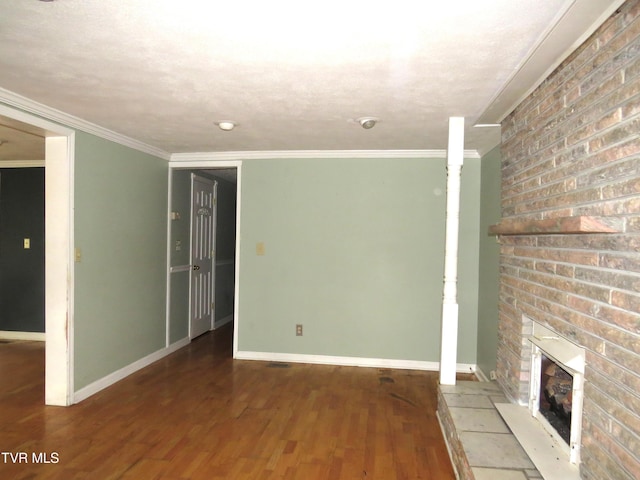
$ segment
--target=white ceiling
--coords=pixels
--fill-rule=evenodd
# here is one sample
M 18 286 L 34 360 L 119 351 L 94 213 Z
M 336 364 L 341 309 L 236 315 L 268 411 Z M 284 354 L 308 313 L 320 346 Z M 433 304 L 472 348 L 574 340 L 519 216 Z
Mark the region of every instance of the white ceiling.
M 0 84 L 1 88 L 170 153 L 234 151 L 311 150 L 446 149 L 449 116 L 466 117 L 465 148 L 484 153 L 499 142 L 499 128 L 474 128 L 475 123 L 497 123 L 561 60 L 621 4 L 622 0 L 470 0 L 428 1 L 325 0 L 321 2 L 298 0 L 247 1 L 187 0 L 1 0 L 0 7 Z M 381 119 L 372 130 L 363 130 L 354 120 L 365 115 Z M 214 124 L 223 119 L 239 123 L 234 131 L 222 132 Z M 15 130 L 0 130 L 0 140 Z

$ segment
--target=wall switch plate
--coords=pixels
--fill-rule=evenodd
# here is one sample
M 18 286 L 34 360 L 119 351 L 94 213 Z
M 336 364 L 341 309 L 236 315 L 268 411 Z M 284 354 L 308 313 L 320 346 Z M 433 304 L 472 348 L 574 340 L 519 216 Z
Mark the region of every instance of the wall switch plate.
M 23 241 L 23 248 L 26 249 L 30 249 L 30 238 L 24 238 Z
M 260 256 L 264 256 L 265 254 L 265 247 L 264 242 L 258 242 L 256 245 L 256 255 Z
M 496 372 L 497 371 L 493 370 L 491 371 L 490 372 L 490 380 L 496 380 L 497 378 Z
M 82 253 L 80 248 L 75 248 L 74 253 L 75 262 L 79 263 L 80 262 L 82 261 Z
M 296 336 L 303 336 L 303 325 L 301 324 L 297 324 L 296 327 Z

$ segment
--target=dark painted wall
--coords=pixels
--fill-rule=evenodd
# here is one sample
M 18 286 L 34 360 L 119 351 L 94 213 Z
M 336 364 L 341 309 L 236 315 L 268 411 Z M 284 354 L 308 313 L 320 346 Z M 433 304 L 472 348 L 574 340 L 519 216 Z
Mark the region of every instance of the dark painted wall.
M 44 314 L 44 168 L 0 168 L 0 330 L 34 332 L 45 332 Z M 30 249 L 24 249 L 24 238 L 30 239 Z
M 236 207 L 237 185 L 214 176 L 218 182 L 217 199 L 216 244 L 216 271 L 215 300 L 216 304 L 215 321 L 219 321 L 233 314 L 235 285 L 235 256 L 236 234 Z

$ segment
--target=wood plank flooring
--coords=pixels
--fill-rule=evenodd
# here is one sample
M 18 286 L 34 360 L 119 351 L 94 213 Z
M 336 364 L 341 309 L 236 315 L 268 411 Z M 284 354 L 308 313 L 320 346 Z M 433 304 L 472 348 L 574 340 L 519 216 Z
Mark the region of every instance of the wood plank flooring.
M 44 345 L 36 342 L 0 343 L 0 453 L 0 479 L 153 479 L 172 480 L 185 479 L 386 480 L 415 479 L 452 480 L 454 475 L 435 414 L 437 373 L 433 372 L 242 361 L 231 360 L 231 326 L 200 337 L 186 347 L 79 404 L 66 408 L 44 406 Z M 27 463 L 11 463 L 21 451 L 26 453 Z M 55 463 L 33 463 L 47 460 Z

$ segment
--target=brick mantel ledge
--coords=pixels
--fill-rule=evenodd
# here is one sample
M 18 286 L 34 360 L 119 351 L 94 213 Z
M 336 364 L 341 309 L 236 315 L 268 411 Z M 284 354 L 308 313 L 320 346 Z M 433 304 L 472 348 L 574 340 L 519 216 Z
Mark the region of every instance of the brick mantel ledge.
M 500 223 L 489 227 L 489 235 L 534 235 L 557 234 L 583 234 L 606 233 L 624 233 L 625 229 L 625 219 L 622 217 L 610 216 L 573 216 L 569 217 L 562 217 L 542 219 L 529 219 L 503 218 Z

